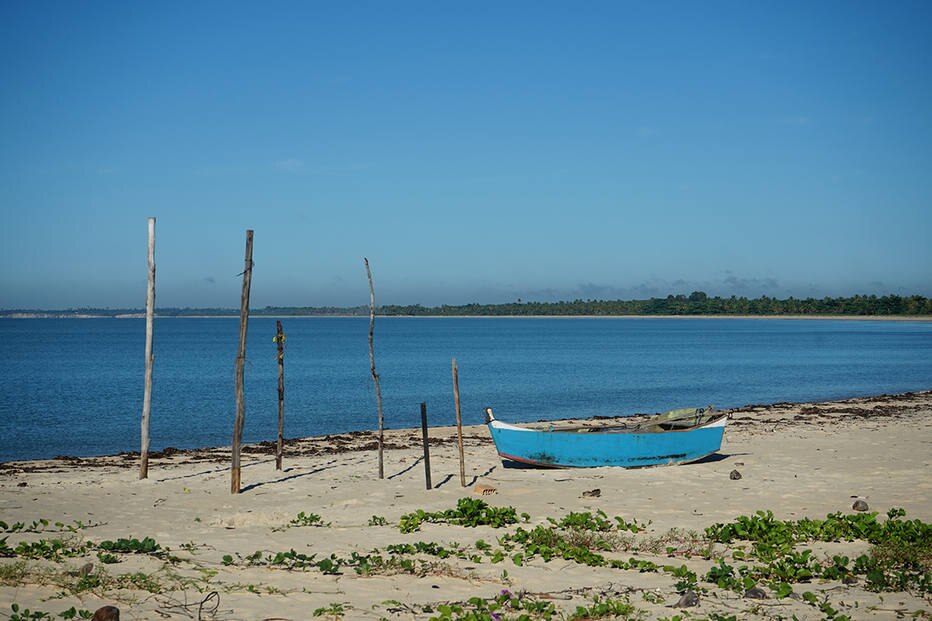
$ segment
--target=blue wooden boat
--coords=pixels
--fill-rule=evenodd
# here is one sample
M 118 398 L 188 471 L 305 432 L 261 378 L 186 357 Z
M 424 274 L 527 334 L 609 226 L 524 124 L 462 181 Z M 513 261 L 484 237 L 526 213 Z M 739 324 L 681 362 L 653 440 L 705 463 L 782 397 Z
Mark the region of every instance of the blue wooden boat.
M 655 416 L 637 425 L 583 426 L 560 428 L 549 425 L 539 428 L 510 425 L 495 419 L 491 408 L 486 408 L 486 420 L 498 453 L 503 459 L 543 467 L 595 467 L 604 466 L 639 467 L 678 464 L 696 461 L 720 450 L 727 417 L 709 407 L 675 410 Z

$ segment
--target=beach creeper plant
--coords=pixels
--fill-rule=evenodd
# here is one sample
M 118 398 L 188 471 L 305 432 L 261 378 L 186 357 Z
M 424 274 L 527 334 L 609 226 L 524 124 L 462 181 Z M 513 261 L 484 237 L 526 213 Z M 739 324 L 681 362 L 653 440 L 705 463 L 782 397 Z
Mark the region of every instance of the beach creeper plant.
M 96 545 L 90 542 L 77 542 L 67 539 L 54 538 L 20 542 L 14 549 L 6 544 L 6 538 L 0 539 L 0 557 L 16 557 L 28 559 L 42 559 L 59 562 L 65 558 L 81 557 L 96 550 L 100 561 L 107 564 L 117 563 L 121 560 L 115 554 L 143 554 L 174 562 L 180 560 L 169 555 L 168 550 L 163 548 L 149 536 L 141 540 L 134 538 L 120 538 L 115 541 L 105 540 Z
M 641 617 L 641 611 L 638 611 L 627 599 L 603 598 L 596 596 L 592 604 L 588 606 L 578 606 L 574 612 L 568 617 L 568 621 L 585 621 L 597 619 L 636 619 Z
M 24 522 L 17 522 L 10 524 L 0 520 L 0 532 L 11 533 L 29 533 L 52 532 L 69 532 L 74 533 L 82 529 L 101 525 L 101 523 L 93 523 L 85 524 L 81 521 L 74 521 L 68 524 L 58 521 L 53 524 L 47 519 L 41 518 L 28 524 Z
M 315 569 L 326 575 L 342 575 L 344 568 L 351 568 L 357 575 L 383 575 L 406 574 L 425 576 L 442 569 L 436 564 L 420 559 L 403 558 L 401 555 L 412 553 L 432 554 L 441 558 L 448 558 L 452 553 L 437 544 L 420 542 L 416 544 L 398 544 L 398 546 L 389 546 L 391 556 L 385 557 L 376 553 L 370 554 L 360 554 L 354 551 L 347 557 L 342 557 L 332 554 L 319 560 L 315 554 L 308 555 L 291 550 L 286 552 L 268 553 L 257 551 L 247 556 L 235 555 L 225 555 L 221 563 L 226 566 L 242 566 L 251 567 L 260 566 L 288 571 L 303 571 Z
M 94 616 L 91 611 L 83 609 L 78 609 L 74 607 L 61 612 L 54 616 L 48 612 L 37 610 L 30 610 L 25 608 L 21 608 L 16 602 L 11 605 L 11 613 L 8 617 L 9 621 L 53 621 L 57 619 L 69 620 L 76 619 L 90 619 Z
M 419 530 L 421 524 L 425 522 L 454 524 L 468 527 L 485 526 L 499 528 L 518 522 L 518 516 L 514 507 L 494 507 L 479 499 L 465 497 L 458 500 L 456 508 L 438 512 L 427 512 L 420 509 L 412 513 L 402 515 L 399 524 L 399 528 L 402 533 L 410 533 Z M 522 517 L 526 522 L 530 516 L 522 513 Z
M 111 574 L 102 566 L 93 567 L 89 564 L 79 570 L 71 568 L 53 568 L 46 565 L 20 561 L 10 565 L 0 565 L 0 585 L 14 587 L 37 585 L 56 589 L 53 598 L 68 597 L 82 597 L 87 593 L 92 593 L 97 597 L 126 602 L 138 601 L 134 591 L 144 591 L 148 593 L 161 593 L 193 589 L 203 591 L 208 585 L 205 579 L 195 579 L 179 574 L 166 565 L 152 573 L 136 572 L 121 574 Z M 69 610 L 59 614 L 63 618 L 83 618 L 75 612 L 75 616 L 68 616 Z
M 906 512 L 898 507 L 887 512 L 887 520 L 878 523 L 876 512 L 846 515 L 839 513 L 829 514 L 824 521 L 806 518 L 796 521 L 784 521 L 775 519 L 772 511 L 758 511 L 754 516 L 740 516 L 731 523 L 718 523 L 706 529 L 706 534 L 710 539 L 722 543 L 729 543 L 735 539 L 767 544 L 779 548 L 807 541 L 842 541 L 865 540 L 874 544 L 893 539 L 914 543 L 932 537 L 932 525 L 916 520 L 900 520 Z
M 826 520 L 779 521 L 769 511 L 739 518 L 732 523 L 714 525 L 707 529 L 709 546 L 714 542 L 727 545 L 737 541 L 752 541 L 751 551 L 726 549 L 703 577 L 703 582 L 740 593 L 761 584 L 769 587 L 778 600 L 793 593 L 793 585 L 817 579 L 840 581 L 862 580 L 866 589 L 878 591 L 918 590 L 930 593 L 929 560 L 929 526 L 918 520 L 900 520 L 904 513 L 892 509 L 886 522 L 878 523 L 875 516 L 831 514 Z M 617 519 L 612 523 L 602 511 L 594 514 L 573 512 L 560 519 L 548 518 L 545 524 L 529 529 L 519 528 L 498 538 L 496 546 L 477 539 L 473 548 L 427 542 L 391 544 L 383 550 L 389 555 L 352 553 L 349 557 L 306 555 L 292 551 L 268 554 L 258 551 L 247 557 L 224 556 L 224 565 L 260 565 L 288 570 L 316 569 L 326 574 L 338 574 L 351 567 L 358 575 L 387 575 L 401 573 L 423 576 L 450 571 L 450 567 L 411 556 L 424 555 L 441 559 L 456 558 L 481 563 L 485 557 L 495 564 L 509 559 L 519 566 L 537 557 L 545 562 L 558 558 L 589 566 L 641 572 L 665 572 L 675 579 L 675 591 L 705 592 L 696 573 L 685 566 L 663 565 L 633 556 L 627 559 L 611 558 L 603 554 L 613 549 L 605 540 L 613 533 L 644 525 Z M 547 619 L 547 607 L 513 610 L 514 602 L 505 610 L 497 598 L 437 606 L 438 618 L 462 621 L 474 619 Z M 795 544 L 808 541 L 866 537 L 877 546 L 892 542 L 907 547 L 906 553 L 896 548 L 886 551 L 887 557 L 864 555 L 853 561 L 839 554 L 828 560 L 820 560 L 809 550 L 796 550 Z M 487 506 L 481 501 L 464 506 L 462 502 L 454 510 L 432 513 L 408 514 L 419 522 L 425 516 L 453 524 L 494 522 L 480 512 Z M 599 601 L 595 606 L 584 607 L 586 618 L 597 618 L 605 611 L 613 611 L 614 618 L 625 618 L 627 607 Z M 827 600 L 811 604 L 828 618 L 845 620 Z M 750 560 L 750 564 L 734 566 L 727 564 L 728 557 Z M 509 506 L 509 521 L 517 519 Z
M 141 540 L 134 538 L 120 538 L 114 541 L 106 540 L 99 543 L 97 547 L 101 550 L 110 553 L 139 554 L 143 554 L 157 556 L 162 553 L 161 546 L 155 540 L 150 537 L 145 537 Z
M 529 531 L 520 527 L 512 534 L 506 534 L 498 539 L 500 549 L 483 549 L 484 553 L 489 556 L 492 563 L 501 562 L 509 553 L 512 561 L 519 566 L 532 559 L 538 557 L 545 562 L 558 558 L 593 567 L 608 567 L 624 570 L 635 570 L 641 572 L 653 572 L 660 571 L 661 567 L 650 561 L 633 557 L 626 561 L 621 559 L 610 559 L 586 545 L 581 545 L 572 533 L 565 533 L 555 528 L 539 525 Z M 663 570 L 673 572 L 676 568 L 664 565 Z
M 630 547 L 630 542 L 621 540 L 618 535 L 622 531 L 637 532 L 644 529 L 645 525 L 615 517 L 614 525 L 601 510 L 593 514 L 589 512 L 571 512 L 561 519 L 548 518 L 549 526 L 539 525 L 530 530 L 520 527 L 513 533 L 498 538 L 499 547 L 507 553 L 518 552 L 511 557 L 516 564 L 522 564 L 524 560 L 539 556 L 546 561 L 556 557 L 596 566 L 609 564 L 608 560 L 597 552 L 606 552 Z M 500 551 L 483 550 L 492 558 L 492 562 L 499 562 L 505 555 Z M 482 548 L 477 541 L 477 548 Z
M 272 532 L 280 532 L 291 528 L 302 527 L 326 527 L 331 526 L 329 522 L 323 522 L 322 517 L 315 513 L 306 513 L 302 511 L 297 514 L 295 518 L 291 519 L 288 523 L 282 526 L 273 527 Z
M 510 621 L 514 620 L 529 621 L 549 621 L 558 617 L 558 613 L 553 603 L 545 600 L 539 600 L 531 596 L 512 594 L 508 589 L 503 589 L 498 595 L 492 598 L 471 597 L 464 602 L 441 604 L 436 607 L 436 615 L 431 617 L 430 621 Z
M 292 549 L 288 551 L 266 554 L 259 550 L 245 557 L 237 554 L 235 560 L 232 555 L 224 555 L 221 562 L 226 566 L 266 566 L 270 568 L 289 570 L 303 570 L 315 568 L 326 574 L 340 574 L 340 567 L 345 563 L 335 555 L 318 560 L 316 554 L 303 554 Z
M 345 612 L 343 604 L 339 603 L 332 603 L 328 606 L 315 609 L 313 613 L 313 617 L 325 617 L 329 619 L 342 619 Z
M 887 512 L 887 520 L 878 522 L 876 513 L 844 515 L 840 513 L 829 514 L 825 520 L 804 519 L 796 521 L 777 520 L 770 511 L 758 511 L 754 516 L 741 516 L 731 523 L 713 525 L 705 530 L 711 540 L 727 544 L 736 540 L 752 541 L 752 549 L 746 554 L 735 550 L 732 557 L 755 559 L 764 564 L 738 567 L 737 576 L 723 561 L 706 576 L 706 580 L 737 591 L 752 580 L 768 580 L 775 584 L 799 583 L 818 578 L 833 580 L 850 581 L 863 575 L 866 589 L 873 591 L 894 591 L 917 590 L 924 593 L 932 593 L 932 526 L 919 520 L 900 520 L 906 514 L 902 509 L 894 508 Z M 858 557 L 850 568 L 848 557 L 836 555 L 828 562 L 817 561 L 809 550 L 796 551 L 795 544 L 813 541 L 866 540 L 873 545 L 869 553 Z M 741 582 L 733 582 L 738 576 Z
M 330 525 L 330 523 L 324 523 L 320 515 L 313 513 L 306 513 L 302 511 L 298 513 L 296 517 L 289 522 L 289 527 L 307 527 L 314 526 L 321 527 Z
M 559 612 L 551 601 L 540 599 L 527 594 L 513 593 L 506 589 L 493 598 L 472 597 L 464 602 L 442 604 L 437 606 L 436 614 L 430 621 L 534 621 L 560 619 L 571 621 L 579 621 L 601 619 L 636 619 L 642 617 L 643 611 L 639 611 L 626 599 L 595 597 L 592 604 L 587 606 L 578 606 L 570 615 L 564 615 Z
M 397 555 L 411 555 L 419 553 L 436 557 L 442 559 L 453 557 L 463 559 L 468 559 L 466 552 L 460 549 L 448 548 L 436 543 L 419 541 L 415 543 L 390 544 L 386 547 L 386 551 L 390 554 Z
M 88 553 L 91 548 L 88 544 L 80 543 L 74 543 L 60 539 L 41 539 L 34 542 L 20 542 L 13 550 L 13 556 L 29 559 L 44 559 L 58 562 L 65 558 L 81 557 Z
M 839 615 L 837 610 L 828 602 L 827 596 L 823 596 L 822 601 L 812 592 L 807 591 L 802 594 L 801 599 L 812 606 L 816 608 L 825 615 L 825 619 L 836 621 L 850 621 L 849 617 L 845 615 Z
M 704 535 L 696 531 L 677 528 L 672 528 L 667 531 L 658 535 L 636 541 L 632 538 L 623 542 L 625 550 L 674 557 L 692 558 L 697 556 L 707 560 L 715 556 L 715 544 Z

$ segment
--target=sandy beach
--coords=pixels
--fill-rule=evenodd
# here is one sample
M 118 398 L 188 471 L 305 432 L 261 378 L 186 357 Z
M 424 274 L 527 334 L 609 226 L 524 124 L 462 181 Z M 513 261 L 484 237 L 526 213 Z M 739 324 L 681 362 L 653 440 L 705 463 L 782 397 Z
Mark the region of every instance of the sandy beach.
M 56 618 L 71 607 L 92 612 L 105 604 L 119 607 L 122 619 L 455 619 L 478 606 L 492 618 L 518 618 L 517 606 L 537 605 L 539 618 L 567 619 L 581 606 L 589 610 L 576 618 L 598 618 L 595 601 L 615 605 L 613 618 L 786 619 L 930 617 L 930 592 L 914 584 L 904 589 L 873 590 L 867 575 L 755 580 L 757 591 L 707 579 L 712 568 L 768 565 L 768 561 L 749 557 L 749 541 L 711 542 L 704 529 L 770 510 L 775 521 L 824 520 L 831 513 L 864 516 L 876 511 L 881 523 L 893 507 L 906 510 L 901 520 L 932 521 L 932 391 L 822 403 L 749 406 L 732 411 L 719 454 L 695 464 L 632 470 L 607 468 L 542 470 L 503 467 L 484 426 L 464 427 L 466 487 L 461 486 L 454 428 L 430 428 L 432 489 L 425 489 L 420 429 L 386 432 L 385 479 L 379 481 L 374 433 L 360 433 L 288 441 L 283 471 L 276 471 L 271 445 L 248 446 L 243 457 L 243 493 L 231 495 L 228 447 L 152 455 L 148 480 L 139 481 L 137 455 L 0 463 L 0 617 L 12 614 L 12 604 Z M 824 569 L 837 554 L 853 559 L 872 550 L 870 541 L 800 541 L 792 551 L 811 550 L 811 561 Z M 463 497 L 515 512 L 497 511 L 503 522 L 470 527 L 454 523 Z M 568 558 L 528 546 L 521 534 L 534 530 L 592 553 Z M 410 530 L 419 509 L 426 513 L 416 530 Z M 778 583 L 787 582 L 794 594 L 779 593 Z M 868 504 L 867 513 L 852 509 L 857 500 Z

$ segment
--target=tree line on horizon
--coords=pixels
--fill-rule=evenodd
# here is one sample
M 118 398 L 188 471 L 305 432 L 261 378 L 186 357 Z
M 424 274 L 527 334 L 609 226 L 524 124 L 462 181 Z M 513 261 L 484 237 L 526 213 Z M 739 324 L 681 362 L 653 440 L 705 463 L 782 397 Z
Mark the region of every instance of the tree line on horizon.
M 551 302 L 517 301 L 512 303 L 449 305 L 430 307 L 419 304 L 407 305 L 385 305 L 377 307 L 377 314 L 384 316 L 662 316 L 719 315 L 782 316 L 932 316 L 932 299 L 917 295 L 908 296 L 888 295 L 857 295 L 849 297 L 795 298 L 778 299 L 765 296 L 750 299 L 745 297 L 710 297 L 702 291 L 695 291 L 689 295 L 669 295 L 665 298 L 652 298 L 644 300 L 581 300 Z M 249 311 L 254 316 L 368 316 L 369 306 L 339 307 L 288 307 L 266 306 Z M 32 310 L 3 310 L 0 315 L 26 314 L 66 316 L 90 315 L 108 317 L 139 314 L 141 309 L 78 308 L 58 311 Z M 238 310 L 230 308 L 158 308 L 157 313 L 161 317 L 180 316 L 221 316 L 238 315 Z

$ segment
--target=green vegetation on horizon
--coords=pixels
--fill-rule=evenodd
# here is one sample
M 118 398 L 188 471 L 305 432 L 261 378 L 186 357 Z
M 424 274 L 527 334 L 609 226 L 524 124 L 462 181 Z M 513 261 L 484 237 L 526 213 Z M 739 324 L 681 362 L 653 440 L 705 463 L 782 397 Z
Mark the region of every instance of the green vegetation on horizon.
M 856 295 L 851 297 L 795 298 L 778 299 L 765 296 L 754 299 L 732 296 L 728 298 L 706 296 L 705 292 L 697 291 L 689 295 L 669 295 L 665 298 L 652 298 L 645 300 L 581 300 L 553 302 L 518 301 L 514 303 L 449 305 L 430 307 L 419 305 L 384 305 L 376 308 L 380 316 L 682 316 L 708 315 L 729 316 L 735 315 L 766 316 L 932 316 L 932 298 L 916 295 L 909 296 L 887 295 Z M 343 307 L 284 307 L 266 306 L 250 310 L 253 316 L 368 316 L 369 306 Z M 35 314 L 67 317 L 85 315 L 108 317 L 142 313 L 143 309 L 76 308 L 65 310 L 46 311 L 30 309 L 0 310 L 0 317 L 16 314 Z M 156 311 L 159 316 L 238 316 L 239 310 L 230 308 L 160 308 Z

